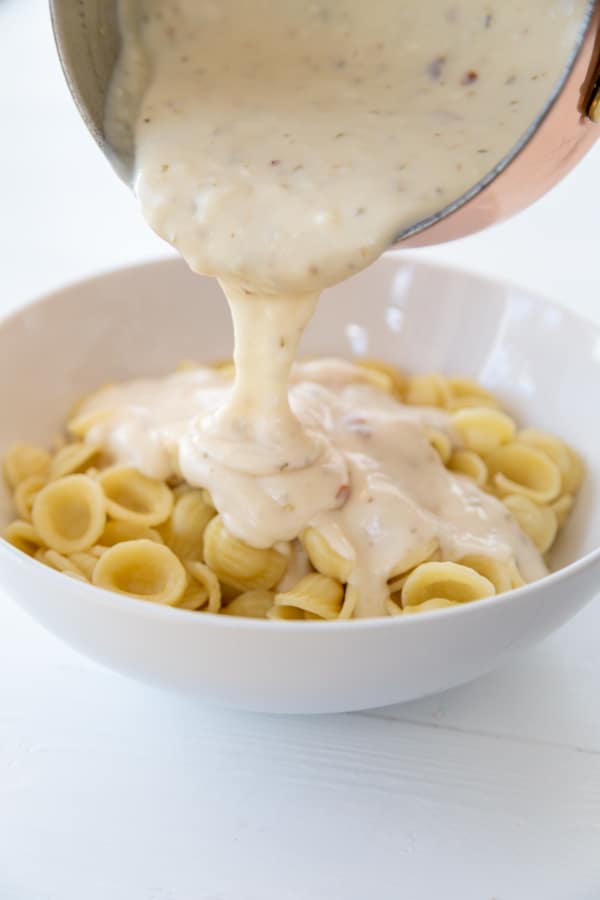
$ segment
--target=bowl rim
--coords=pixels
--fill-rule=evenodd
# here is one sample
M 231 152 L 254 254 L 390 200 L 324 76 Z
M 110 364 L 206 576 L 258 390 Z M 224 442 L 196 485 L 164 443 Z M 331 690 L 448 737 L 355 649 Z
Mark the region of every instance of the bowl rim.
M 396 628 L 424 627 L 433 617 L 437 620 L 450 616 L 468 616 L 470 611 L 521 602 L 525 598 L 577 576 L 600 562 L 600 546 L 570 563 L 534 582 L 475 602 L 461 603 L 454 607 L 429 611 L 421 615 L 325 620 L 320 621 L 263 619 L 207 613 L 183 609 L 170 605 L 144 601 L 128 595 L 110 591 L 82 581 L 71 585 L 108 611 L 125 612 L 142 617 L 202 623 L 197 627 L 237 628 L 268 633 L 317 631 L 325 633 Z M 492 286 L 501 286 L 508 292 L 514 291 L 524 294 L 536 304 L 557 310 L 563 315 L 587 327 L 592 326 L 600 338 L 600 325 L 591 318 L 569 309 L 559 302 L 511 281 L 497 278 L 440 262 L 419 259 L 415 254 L 405 254 L 395 250 L 383 255 L 374 265 L 395 265 L 400 255 L 404 264 L 415 265 L 419 268 L 445 272 Z M 115 277 L 131 275 L 154 268 L 185 267 L 185 263 L 177 257 L 167 257 L 103 270 L 84 278 L 71 282 L 24 303 L 0 318 L 0 331 L 35 308 L 49 305 L 67 291 L 84 290 L 96 282 Z M 56 581 L 57 587 L 71 581 L 65 574 L 42 564 L 0 537 L 0 559 L 32 571 Z

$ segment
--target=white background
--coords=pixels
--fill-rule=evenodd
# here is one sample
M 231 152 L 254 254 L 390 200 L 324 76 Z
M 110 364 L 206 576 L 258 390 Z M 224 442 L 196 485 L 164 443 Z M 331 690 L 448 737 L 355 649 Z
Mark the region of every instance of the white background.
M 561 632 L 504 670 L 438 698 L 372 713 L 318 718 L 260 717 L 206 708 L 130 683 L 85 661 L 36 626 L 0 593 L 0 900 L 393 900 L 438 900 L 598 900 L 600 896 L 600 602 L 593 604 Z M 0 0 L 0 313 L 71 279 L 170 252 L 142 224 L 129 193 L 116 179 L 86 133 L 62 83 L 43 0 Z M 541 291 L 600 321 L 599 149 L 534 209 L 478 237 L 423 252 L 423 256 L 498 275 Z

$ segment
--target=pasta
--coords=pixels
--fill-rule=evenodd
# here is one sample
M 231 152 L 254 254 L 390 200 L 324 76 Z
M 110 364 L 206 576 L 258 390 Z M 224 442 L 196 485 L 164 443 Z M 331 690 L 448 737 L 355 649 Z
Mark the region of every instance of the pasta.
M 385 376 L 385 390 L 394 394 L 398 399 L 402 400 L 409 381 L 406 376 L 393 365 L 377 359 L 363 357 L 357 360 L 357 365 L 371 371 Z
M 33 526 L 28 522 L 20 520 L 15 520 L 3 531 L 3 538 L 13 546 L 30 556 L 34 556 L 43 544 L 43 542 Z
M 515 441 L 487 453 L 486 460 L 490 477 L 495 488 L 502 497 L 508 494 L 519 494 L 537 503 L 549 503 L 559 496 L 561 489 L 561 476 L 559 467 L 545 452 L 527 444 Z
M 344 595 L 344 590 L 342 585 L 334 579 L 318 573 L 314 573 L 306 576 L 299 581 L 292 590 L 275 595 L 275 606 L 293 607 L 322 619 L 337 619 L 341 611 Z
M 36 496 L 32 510 L 32 520 L 34 528 L 46 546 L 61 553 L 67 554 L 88 549 L 95 544 L 104 530 L 106 519 L 105 499 L 101 489 L 97 482 L 85 475 L 70 475 L 47 484 Z
M 84 471 L 86 469 L 91 467 L 101 454 L 102 449 L 99 445 L 76 442 L 78 443 L 67 444 L 59 450 L 54 456 L 50 464 L 49 471 L 49 479 L 52 480 L 71 474 Z
M 215 508 L 208 502 L 203 491 L 197 490 L 191 490 L 178 497 L 174 505 L 171 516 L 166 524 L 162 526 L 162 535 L 166 543 L 176 554 L 180 558 L 186 560 L 201 560 L 203 555 L 204 532 L 209 522 L 216 514 Z
M 108 549 L 99 559 L 93 572 L 93 583 L 97 586 L 151 602 L 162 604 L 174 605 L 182 598 L 187 585 L 187 577 L 183 565 L 169 548 L 152 541 L 142 539 L 119 543 Z
M 447 381 L 440 375 L 436 373 L 418 375 L 410 377 L 404 391 L 404 399 L 407 404 L 413 405 L 446 407 L 450 398 L 450 390 Z
M 448 460 L 447 465 L 450 470 L 464 475 L 473 480 L 478 486 L 483 487 L 486 483 L 488 479 L 488 472 L 486 464 L 480 455 L 471 450 L 457 449 L 452 452 Z
M 28 442 L 14 445 L 4 457 L 3 472 L 12 494 L 17 517 L 4 531 L 3 538 L 31 558 L 69 577 L 134 598 L 192 612 L 291 622 L 349 619 L 361 614 L 360 557 L 344 529 L 329 531 L 318 519 L 302 528 L 293 540 L 257 547 L 231 533 L 206 487 L 195 487 L 184 479 L 178 467 L 163 481 L 112 458 L 101 436 L 111 410 L 79 408 L 66 427 L 72 439 L 55 441 L 53 454 Z M 359 368 L 346 373 L 351 386 L 367 384 L 383 394 L 387 405 L 402 401 L 406 408 L 425 406 L 418 453 L 426 454 L 427 444 L 435 450 L 427 464 L 458 476 L 455 483 L 475 486 L 540 554 L 547 554 L 568 517 L 584 475 L 583 463 L 573 449 L 559 438 L 537 429 L 519 429 L 488 391 L 469 378 L 450 378 L 434 373 L 409 377 L 383 361 L 362 359 Z M 441 536 L 428 536 L 428 527 L 391 549 L 385 572 L 383 608 L 391 618 L 419 614 L 481 600 L 522 586 L 527 581 L 514 556 L 482 552 L 451 552 Z M 364 526 L 370 542 L 377 543 L 381 522 L 367 517 Z M 368 504 L 367 495 L 379 477 L 375 469 L 359 492 L 358 501 Z M 233 364 L 229 361 L 214 365 L 220 377 L 233 376 Z M 371 433 L 356 420 L 357 441 L 369 442 Z M 185 369 L 193 374 L 202 368 L 191 362 Z
M 251 590 L 243 593 L 229 603 L 223 610 L 223 614 L 253 618 L 266 618 L 274 603 L 274 593 L 264 590 Z
M 509 416 L 497 410 L 484 407 L 474 407 L 476 408 L 461 409 L 452 416 L 453 427 L 458 431 L 465 448 L 477 454 L 484 455 L 512 440 L 516 431 L 515 423 Z
M 152 526 L 164 523 L 171 513 L 174 501 L 173 494 L 165 484 L 144 475 L 133 467 L 117 465 L 104 470 L 100 475 L 98 481 L 105 495 L 107 512 L 115 519 L 147 526 Z
M 417 567 L 408 577 L 402 588 L 402 604 L 404 608 L 419 605 L 427 601 L 442 600 L 460 603 L 483 599 L 494 595 L 495 591 L 493 583 L 472 568 L 452 562 L 427 562 Z
M 197 561 L 189 561 L 186 567 L 194 582 L 192 588 L 199 586 L 203 589 L 206 595 L 206 600 L 207 610 L 214 613 L 218 612 L 221 604 L 221 588 L 216 574 L 206 565 Z
M 230 534 L 225 527 L 221 517 L 216 515 L 209 523 L 204 533 L 204 558 L 206 563 L 215 573 L 220 581 L 226 585 L 241 592 L 252 590 L 273 588 L 283 577 L 287 564 L 287 556 L 274 549 L 260 549 L 251 547 Z
M 13 499 L 17 512 L 23 520 L 30 521 L 33 504 L 38 493 L 45 486 L 46 481 L 43 476 L 34 474 L 20 481 L 14 490 Z
M 558 517 L 552 506 L 542 505 L 537 504 L 527 496 L 518 494 L 505 496 L 503 502 L 517 520 L 522 529 L 533 541 L 540 551 L 544 553 L 548 551 L 555 540 L 558 529 Z
M 5 455 L 3 461 L 4 476 L 8 484 L 13 490 L 24 480 L 35 475 L 45 477 L 50 466 L 51 457 L 48 452 L 32 444 L 21 442 L 14 445 Z
M 353 563 L 332 549 L 323 535 L 316 528 L 307 528 L 302 535 L 302 542 L 311 563 L 317 571 L 343 583 L 347 583 L 350 579 L 352 573 Z

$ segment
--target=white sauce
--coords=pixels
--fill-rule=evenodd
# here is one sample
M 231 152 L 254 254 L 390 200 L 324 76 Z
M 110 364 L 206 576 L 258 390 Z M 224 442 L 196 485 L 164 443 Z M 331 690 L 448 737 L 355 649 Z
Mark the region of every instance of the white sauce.
M 207 487 L 231 531 L 252 545 L 265 546 L 295 538 L 309 522 L 320 527 L 339 550 L 354 557 L 361 598 L 356 615 L 384 614 L 385 579 L 403 553 L 435 535 L 449 560 L 474 551 L 502 558 L 514 555 L 527 581 L 545 574 L 542 559 L 499 503 L 463 479 L 446 471 L 424 437 L 423 423 L 436 412 L 405 408 L 370 388 L 356 385 L 359 370 L 341 364 L 297 366 L 288 398 L 288 379 L 298 341 L 322 289 L 369 264 L 390 244 L 395 234 L 459 198 L 503 159 L 543 108 L 564 68 L 582 20 L 586 0 L 458 0 L 454 2 L 365 0 L 121 0 L 123 49 L 108 109 L 107 134 L 118 151 L 135 144 L 135 188 L 148 224 L 180 251 L 194 270 L 219 277 L 230 302 L 235 328 L 236 380 L 232 390 L 211 370 L 182 374 L 156 382 L 140 382 L 103 392 L 92 402 L 116 411 L 89 437 L 105 441 L 117 456 L 160 478 L 178 469 L 190 483 Z
M 447 413 L 436 409 L 405 406 L 367 384 L 363 370 L 341 360 L 328 360 L 294 365 L 289 398 L 294 420 L 320 449 L 320 456 L 307 465 L 295 468 L 281 461 L 278 470 L 257 474 L 246 465 L 234 468 L 205 450 L 205 421 L 225 406 L 232 389 L 230 381 L 216 370 L 201 368 L 154 380 L 142 380 L 102 390 L 84 405 L 81 412 L 110 411 L 88 434 L 87 440 L 102 442 L 118 460 L 137 466 L 146 474 L 163 479 L 180 472 L 189 483 L 207 487 L 229 530 L 251 545 L 267 548 L 282 540 L 293 540 L 309 524 L 319 528 L 336 551 L 356 561 L 356 580 L 362 592 L 356 615 L 385 615 L 386 581 L 404 555 L 436 538 L 445 559 L 457 560 L 468 554 L 485 554 L 501 560 L 515 559 L 525 580 L 540 578 L 547 572 L 538 552 L 500 502 L 477 488 L 468 478 L 447 471 L 424 434 L 426 424 L 443 430 L 457 446 Z

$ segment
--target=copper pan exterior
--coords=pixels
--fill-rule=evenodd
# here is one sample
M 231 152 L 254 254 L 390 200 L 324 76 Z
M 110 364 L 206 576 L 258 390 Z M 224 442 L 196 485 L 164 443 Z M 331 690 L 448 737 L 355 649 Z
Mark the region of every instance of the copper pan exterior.
M 566 175 L 586 153 L 600 136 L 600 123 L 593 121 L 587 114 L 600 109 L 600 0 L 596 1 L 593 6 L 586 33 L 570 72 L 559 93 L 543 120 L 526 143 L 496 176 L 453 211 L 405 238 L 400 236 L 398 243 L 403 247 L 422 247 L 449 241 L 477 232 L 522 210 L 546 193 Z

